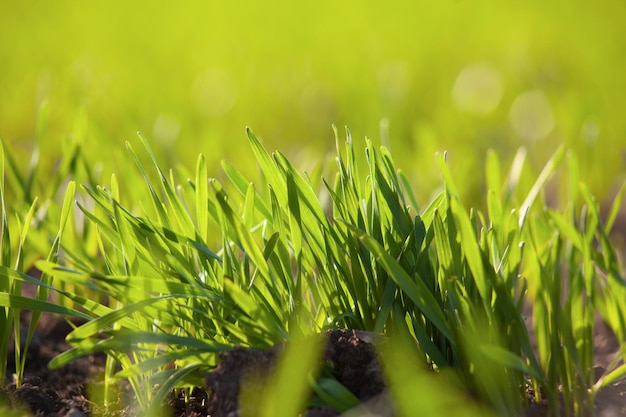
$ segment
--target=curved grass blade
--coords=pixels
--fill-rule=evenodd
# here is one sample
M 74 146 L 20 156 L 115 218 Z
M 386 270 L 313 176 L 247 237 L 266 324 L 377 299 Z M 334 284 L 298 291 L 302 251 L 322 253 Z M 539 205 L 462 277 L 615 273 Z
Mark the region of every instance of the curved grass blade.
M 321 378 L 316 381 L 309 373 L 309 382 L 313 388 L 313 390 L 322 402 L 322 403 L 331 407 L 337 411 L 343 413 L 353 408 L 361 403 L 355 395 L 342 384 L 333 378 Z
M 545 189 L 546 184 L 562 161 L 566 154 L 566 147 L 562 144 L 555 152 L 546 164 L 533 185 L 526 198 L 520 207 L 520 211 L 523 212 L 531 209 L 541 191 Z
M 150 417 L 161 416 L 162 414 L 163 403 L 165 399 L 171 392 L 175 388 L 179 386 L 181 381 L 183 381 L 186 377 L 195 372 L 203 365 L 201 364 L 190 364 L 183 368 L 177 369 L 176 371 L 172 372 L 168 379 L 160 385 L 158 390 L 152 398 L 149 408 L 145 412 L 145 416 Z
M 605 228 L 606 234 L 610 233 L 616 220 L 621 208 L 623 200 L 626 195 L 626 181 L 622 183 L 622 184 L 611 205 L 611 210 L 610 208 L 609 214 L 607 218 Z
M 283 177 L 270 156 L 259 140 L 249 127 L 246 127 L 246 133 L 252 146 L 255 157 L 260 166 L 263 173 L 268 184 L 272 184 L 278 199 L 282 206 L 286 206 L 288 201 L 287 188 Z
M 1 293 L 0 291 L 0 306 L 9 308 L 13 308 L 33 311 L 34 312 L 41 313 L 45 312 L 58 314 L 90 320 L 91 317 L 76 310 L 54 303 L 30 298 L 15 294 Z
M 507 368 L 515 369 L 519 371 L 532 376 L 538 379 L 542 379 L 542 375 L 534 367 L 530 366 L 519 356 L 497 345 L 491 344 L 481 344 L 480 349 L 483 354 L 501 365 L 505 366 Z

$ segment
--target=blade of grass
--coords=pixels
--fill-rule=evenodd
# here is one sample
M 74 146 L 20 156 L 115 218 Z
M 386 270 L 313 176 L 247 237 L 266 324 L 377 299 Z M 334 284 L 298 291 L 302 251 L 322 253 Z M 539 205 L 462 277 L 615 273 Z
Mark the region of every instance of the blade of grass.
M 208 199 L 207 184 L 208 180 L 206 162 L 204 156 L 200 155 L 197 162 L 195 188 L 196 194 L 196 215 L 199 234 L 200 239 L 204 242 L 207 242 L 208 224 Z

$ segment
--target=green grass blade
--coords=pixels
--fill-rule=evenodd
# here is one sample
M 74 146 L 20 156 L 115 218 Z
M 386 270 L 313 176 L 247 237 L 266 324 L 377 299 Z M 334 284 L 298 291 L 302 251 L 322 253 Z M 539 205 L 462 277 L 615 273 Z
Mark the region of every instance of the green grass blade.
M 208 361 L 206 349 L 199 349 L 183 348 L 162 353 L 155 357 L 151 357 L 134 364 L 121 370 L 114 375 L 114 380 L 120 380 L 134 377 L 138 377 L 161 368 L 167 367 L 176 362 L 200 361 L 204 359 Z M 225 351 L 232 348 L 224 346 Z
M 152 199 L 152 202 L 159 219 L 159 223 L 171 229 L 171 224 L 167 213 L 162 202 L 152 184 L 148 175 L 148 174 L 136 153 L 134 151 L 130 142 L 126 142 L 126 147 L 128 152 L 131 156 L 144 179 L 145 184 L 148 186 L 149 192 Z
M 361 403 L 356 396 L 343 385 L 334 378 L 321 378 L 316 381 L 310 380 L 310 382 L 316 395 L 321 399 L 323 403 L 331 407 L 335 410 L 342 413 L 347 411 L 355 407 Z
M 446 161 L 446 153 L 436 153 L 436 161 L 439 168 L 441 174 L 443 178 L 446 189 L 449 195 L 454 196 L 458 198 L 460 194 L 459 195 L 458 189 L 454 182 L 450 169 Z
M 460 235 L 461 246 L 466 260 L 472 273 L 475 284 L 486 307 L 490 304 L 491 298 L 491 286 L 484 269 L 482 257 L 480 249 L 478 245 L 475 233 L 469 217 L 465 212 L 463 207 L 456 199 L 452 198 L 450 202 L 451 209 Z
M 302 250 L 303 237 L 302 230 L 302 220 L 300 211 L 299 194 L 293 176 L 288 173 L 287 174 L 288 204 L 290 212 L 289 221 L 291 236 L 291 242 L 293 245 L 296 258 L 300 257 Z
M 163 402 L 172 391 L 174 388 L 178 387 L 183 380 L 191 374 L 197 371 L 203 364 L 191 364 L 182 368 L 176 369 L 169 377 L 166 381 L 159 385 L 159 388 L 151 400 L 150 406 L 145 412 L 144 416 L 152 417 L 163 416 Z
M 76 310 L 54 303 L 30 298 L 15 294 L 0 293 L 0 306 L 10 308 L 25 310 L 41 313 L 45 312 L 59 314 L 74 317 L 79 317 L 85 319 L 91 319 L 91 317 Z
M 189 235 L 194 235 L 195 228 L 188 212 L 183 205 L 181 200 L 178 196 L 171 181 L 170 182 L 159 166 L 155 155 L 151 148 L 147 139 L 140 131 L 137 134 L 148 153 L 156 169 L 160 179 L 162 187 L 166 194 L 169 202 L 172 208 L 172 213 L 181 228 Z
M 235 212 L 228 202 L 228 198 L 223 189 L 214 182 L 212 183 L 216 199 L 226 220 L 234 230 L 240 242 L 239 242 L 255 264 L 259 269 L 260 273 L 265 277 L 269 277 L 269 267 L 265 259 L 261 250 L 250 232 L 236 215 Z
M 539 175 L 537 179 L 531 188 L 526 198 L 520 207 L 521 210 L 531 209 L 540 193 L 544 189 L 546 184 L 562 161 L 566 154 L 566 148 L 562 145 L 557 149 L 553 155 L 548 161 Z
M 500 162 L 497 154 L 494 150 L 490 149 L 487 153 L 486 161 L 485 166 L 485 174 L 487 189 L 493 191 L 496 195 L 498 200 L 500 200 L 500 193 L 502 186 Z
M 626 194 L 626 181 L 624 181 L 614 199 L 610 209 L 609 214 L 605 223 L 606 224 L 605 228 L 606 234 L 610 233 L 616 220 L 622 206 L 622 203 Z
M 241 195 L 245 196 L 248 191 L 250 183 L 234 166 L 227 161 L 222 161 L 222 166 L 225 172 Z M 264 219 L 268 219 L 272 217 L 269 207 L 265 201 L 260 198 L 255 198 L 255 209 L 261 214 Z
M 250 230 L 254 227 L 255 203 L 256 195 L 254 183 L 250 183 L 244 199 L 243 220 L 245 227 Z
M 67 339 L 70 343 L 79 341 L 89 337 L 111 326 L 116 323 L 126 319 L 129 325 L 133 322 L 127 319 L 129 317 L 136 312 L 140 312 L 149 306 L 154 304 L 174 298 L 173 296 L 167 295 L 147 299 L 128 305 L 113 311 L 108 314 L 96 318 L 76 329 L 68 335 Z M 136 323 L 133 327 L 137 327 Z
M 497 345 L 491 344 L 481 344 L 480 347 L 481 352 L 492 360 L 509 369 L 514 369 L 539 379 L 542 377 L 538 370 L 530 366 L 519 356 Z
M 246 127 L 246 132 L 258 164 L 259 164 L 267 182 L 272 185 L 281 206 L 285 207 L 288 201 L 287 188 L 283 177 L 270 156 L 259 140 L 255 135 L 250 128 Z
M 196 173 L 195 190 L 196 216 L 199 235 L 203 242 L 207 242 L 208 224 L 208 197 L 207 186 L 208 180 L 206 162 L 204 156 L 200 155 L 197 162 Z

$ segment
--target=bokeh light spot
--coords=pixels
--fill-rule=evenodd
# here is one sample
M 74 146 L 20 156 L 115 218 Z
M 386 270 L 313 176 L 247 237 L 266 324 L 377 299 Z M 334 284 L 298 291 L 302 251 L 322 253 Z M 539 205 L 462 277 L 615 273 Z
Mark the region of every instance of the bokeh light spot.
M 177 119 L 171 116 L 163 114 L 159 114 L 154 123 L 153 128 L 153 132 L 154 138 L 160 142 L 164 145 L 170 145 L 174 143 L 178 137 L 180 132 L 181 128 L 180 124 Z
M 544 92 L 540 90 L 531 90 L 518 95 L 512 103 L 509 113 L 509 121 L 515 133 L 520 137 L 527 140 L 534 140 L 541 139 L 549 135 L 555 127 L 555 123 L 552 108 Z
M 499 73 L 490 66 L 483 64 L 475 64 L 464 68 L 459 74 L 456 79 L 451 92 L 454 104 L 460 109 L 476 115 L 486 115 L 493 111 L 498 105 L 502 97 L 502 84 Z

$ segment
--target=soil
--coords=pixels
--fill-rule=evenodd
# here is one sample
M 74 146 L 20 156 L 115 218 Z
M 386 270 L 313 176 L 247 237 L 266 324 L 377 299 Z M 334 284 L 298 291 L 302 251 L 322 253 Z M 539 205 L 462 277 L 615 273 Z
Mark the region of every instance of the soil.
M 42 319 L 40 328 L 28 353 L 24 383 L 19 389 L 8 380 L 0 391 L 0 415 L 7 415 L 10 410 L 15 416 L 70 417 L 104 416 L 129 417 L 137 415 L 132 406 L 132 395 L 128 385 L 120 384 L 119 404 L 106 411 L 98 409 L 98 401 L 90 401 L 90 392 L 98 392 L 97 386 L 92 390 L 103 370 L 105 359 L 103 354 L 94 354 L 77 360 L 60 369 L 50 370 L 46 365 L 53 357 L 68 348 L 64 338 L 72 328 L 64 321 L 47 316 Z M 238 407 L 238 398 L 243 378 L 252 376 L 256 381 L 266 381 L 283 347 L 279 345 L 267 350 L 254 350 L 238 347 L 221 354 L 219 365 L 205 378 L 206 386 L 194 388 L 189 399 L 172 395 L 163 406 L 164 416 L 181 417 L 236 417 L 241 411 Z M 351 416 L 394 417 L 393 406 L 386 391 L 384 378 L 377 359 L 371 333 L 340 329 L 327 332 L 323 361 L 332 372 L 335 378 L 365 404 L 359 407 L 361 411 Z M 626 382 L 617 382 L 600 393 L 596 401 L 594 417 L 626 416 Z M 618 348 L 618 344 L 608 326 L 598 321 L 595 340 L 598 377 L 604 367 L 608 366 Z M 304 417 L 333 417 L 341 415 L 330 407 L 308 409 Z M 534 404 L 524 413 L 524 417 L 543 417 L 547 415 L 545 404 Z M 246 406 L 254 408 L 254 397 Z M 9 374 L 14 368 L 14 364 L 9 362 Z M 258 392 L 263 392 L 260 386 Z
M 331 369 L 334 377 L 354 394 L 361 402 L 367 402 L 383 392 L 385 384 L 373 344 L 363 339 L 368 339 L 366 332 L 349 331 L 341 329 L 327 332 L 327 339 L 322 361 Z M 275 363 L 282 350 L 282 344 L 268 350 L 252 350 L 238 347 L 221 355 L 218 367 L 206 377 L 206 386 L 208 390 L 208 413 L 213 417 L 228 417 L 238 414 L 238 396 L 243 380 L 267 381 Z M 309 408 L 305 417 L 325 417 L 338 416 L 339 414 L 329 407 Z M 245 408 L 255 409 L 260 398 L 248 395 Z M 255 392 L 263 393 L 263 387 L 256 387 Z
M 0 392 L 0 416 L 10 411 L 21 411 L 18 415 L 77 417 L 104 415 L 118 417 L 128 417 L 137 415 L 132 406 L 132 393 L 127 384 L 120 384 L 120 403 L 105 411 L 98 409 L 98 402 L 89 400 L 89 392 L 97 392 L 98 376 L 102 374 L 106 357 L 102 354 L 94 354 L 78 359 L 59 369 L 52 370 L 47 367 L 48 361 L 69 348 L 64 338 L 72 329 L 65 321 L 46 316 L 41 323 L 28 352 L 23 384 L 18 388 L 10 381 L 6 381 Z M 238 398 L 241 382 L 246 377 L 255 377 L 259 381 L 267 380 L 282 349 L 280 344 L 269 350 L 255 350 L 237 347 L 220 355 L 220 363 L 206 378 L 206 386 L 195 388 L 188 399 L 172 395 L 163 406 L 166 416 L 181 417 L 232 417 L 238 415 Z M 384 391 L 385 384 L 376 356 L 375 349 L 366 333 L 344 330 L 335 330 L 328 333 L 323 359 L 338 381 L 355 394 L 360 401 L 367 402 Z M 328 406 L 308 409 L 305 417 L 330 417 L 340 415 Z M 15 369 L 14 354 L 11 350 L 9 354 L 8 374 L 13 374 Z

